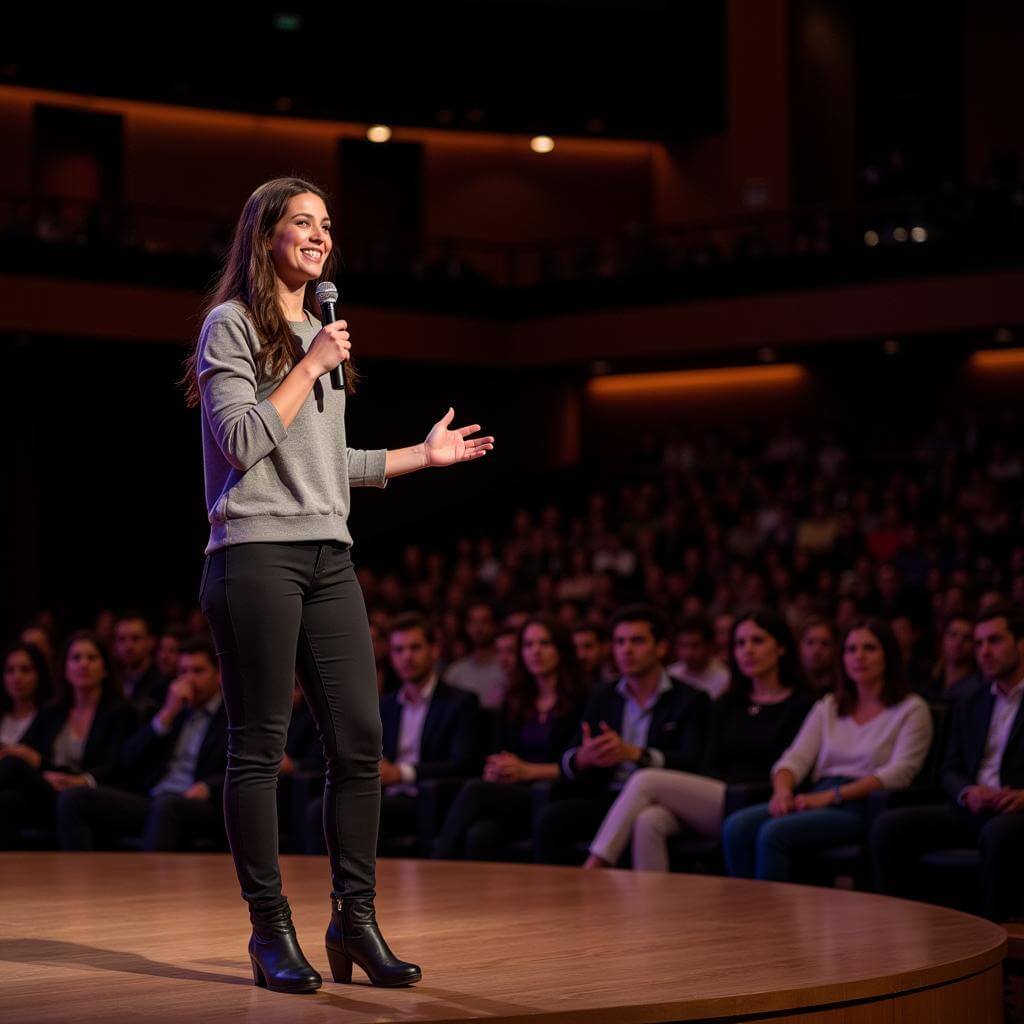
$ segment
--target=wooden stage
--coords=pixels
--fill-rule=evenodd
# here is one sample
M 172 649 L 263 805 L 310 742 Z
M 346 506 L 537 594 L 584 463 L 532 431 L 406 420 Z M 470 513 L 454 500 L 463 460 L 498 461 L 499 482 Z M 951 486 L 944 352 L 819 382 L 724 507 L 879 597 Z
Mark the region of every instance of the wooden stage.
M 305 996 L 274 993 L 253 986 L 246 948 L 250 926 L 228 855 L 4 853 L 0 855 L 0 1019 L 4 1024 L 138 1021 L 439 1022 L 470 1021 L 594 1024 L 747 1019 L 823 1024 L 827 1022 L 1000 1022 L 1005 931 L 989 922 L 941 908 L 844 891 L 693 876 L 516 865 L 380 860 L 377 908 L 383 934 L 398 955 L 422 965 L 423 982 L 405 989 L 375 989 L 357 966 L 352 986 L 330 982 L 322 939 L 329 912 L 326 859 L 283 857 L 285 885 L 304 952 L 326 979 L 322 990 Z

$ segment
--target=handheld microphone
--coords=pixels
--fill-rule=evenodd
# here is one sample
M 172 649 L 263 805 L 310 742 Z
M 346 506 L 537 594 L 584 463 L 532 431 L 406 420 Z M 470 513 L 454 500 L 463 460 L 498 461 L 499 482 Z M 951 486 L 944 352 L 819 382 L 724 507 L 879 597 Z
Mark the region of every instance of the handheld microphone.
M 318 283 L 316 290 L 316 296 L 320 305 L 322 322 L 324 325 L 335 322 L 337 318 L 335 306 L 339 299 L 339 293 L 337 288 L 332 282 L 324 280 Z M 331 386 L 335 390 L 344 390 L 344 384 L 342 364 L 340 363 L 330 371 Z

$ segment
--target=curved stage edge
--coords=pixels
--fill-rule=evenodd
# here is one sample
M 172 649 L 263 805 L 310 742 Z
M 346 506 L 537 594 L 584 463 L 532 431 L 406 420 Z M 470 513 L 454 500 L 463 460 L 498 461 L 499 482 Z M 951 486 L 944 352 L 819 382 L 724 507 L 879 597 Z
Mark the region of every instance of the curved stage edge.
M 320 992 L 303 996 L 275 994 L 253 986 L 246 948 L 250 929 L 230 860 L 225 854 L 3 853 L 0 858 L 4 926 L 0 931 L 0 996 L 5 1024 L 36 1022 L 188 1021 L 507 1022 L 546 1024 L 641 1024 L 678 1021 L 867 1022 L 998 1022 L 1002 1014 L 1002 965 L 1007 933 L 989 922 L 942 908 L 854 892 L 701 876 L 534 866 L 381 859 L 378 866 L 378 921 L 396 955 L 421 964 L 425 978 L 415 987 L 393 990 L 374 988 L 357 967 L 352 986 L 330 982 L 322 939 L 329 912 L 327 863 L 324 858 L 282 857 L 285 888 L 304 950 L 326 981 Z

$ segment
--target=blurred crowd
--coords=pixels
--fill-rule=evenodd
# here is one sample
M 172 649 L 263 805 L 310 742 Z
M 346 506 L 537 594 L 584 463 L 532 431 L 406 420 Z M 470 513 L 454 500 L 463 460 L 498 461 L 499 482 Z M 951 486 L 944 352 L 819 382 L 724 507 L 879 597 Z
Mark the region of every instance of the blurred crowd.
M 711 871 L 772 879 L 847 880 L 899 894 L 949 899 L 948 884 L 926 885 L 926 866 L 975 870 L 963 904 L 997 919 L 1021 913 L 1019 874 L 1011 869 L 1024 851 L 1024 619 L 1020 427 L 1014 415 L 932 424 L 905 458 L 890 466 L 827 435 L 815 442 L 786 425 L 760 436 L 740 429 L 643 445 L 614 487 L 514 511 L 508 528 L 477 537 L 455 536 L 448 552 L 408 543 L 392 564 L 359 568 L 377 664 L 382 726 L 382 853 Z M 224 849 L 221 791 L 229 760 L 217 658 L 201 612 L 169 606 L 159 629 L 142 610 L 101 611 L 90 627 L 60 638 L 52 615 L 41 611 L 6 650 L 0 716 L 0 847 Z M 325 769 L 319 739 L 297 677 L 292 721 L 282 759 L 278 825 L 283 849 L 311 853 L 323 851 L 320 799 Z

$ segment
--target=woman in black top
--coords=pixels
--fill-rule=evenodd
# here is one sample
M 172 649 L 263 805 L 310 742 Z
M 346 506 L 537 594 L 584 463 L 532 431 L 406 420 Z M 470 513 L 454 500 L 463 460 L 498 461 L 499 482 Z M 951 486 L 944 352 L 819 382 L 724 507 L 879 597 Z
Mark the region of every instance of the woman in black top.
M 732 628 L 730 651 L 732 681 L 728 690 L 712 707 L 703 775 L 662 769 L 644 769 L 633 773 L 607 814 L 595 838 L 585 868 L 615 866 L 632 835 L 632 867 L 638 870 L 669 871 L 667 839 L 685 828 L 714 839 L 720 836 L 727 785 L 767 780 L 771 766 L 792 741 L 812 704 L 799 667 L 794 638 L 784 618 L 767 608 L 738 617 Z
M 3 671 L 3 686 L 0 692 L 0 753 L 7 745 L 19 743 L 37 716 L 40 708 L 51 696 L 50 669 L 43 652 L 32 644 L 19 641 L 7 648 L 2 659 Z
M 559 779 L 559 761 L 572 740 L 579 723 L 586 684 L 569 634 L 551 618 L 533 615 L 523 626 L 518 634 L 516 671 L 502 706 L 482 778 L 469 780 L 463 785 L 435 843 L 434 858 L 498 859 L 506 842 L 514 836 L 530 836 L 532 812 L 531 782 Z
M 112 671 L 108 653 L 99 638 L 89 631 L 78 631 L 69 638 L 63 660 L 64 669 L 54 702 L 42 708 L 20 742 L 0 748 L 0 848 L 14 847 L 22 826 L 53 829 L 59 792 L 73 787 L 108 783 L 117 776 L 121 746 L 138 725 L 135 709 L 121 697 L 120 687 Z

